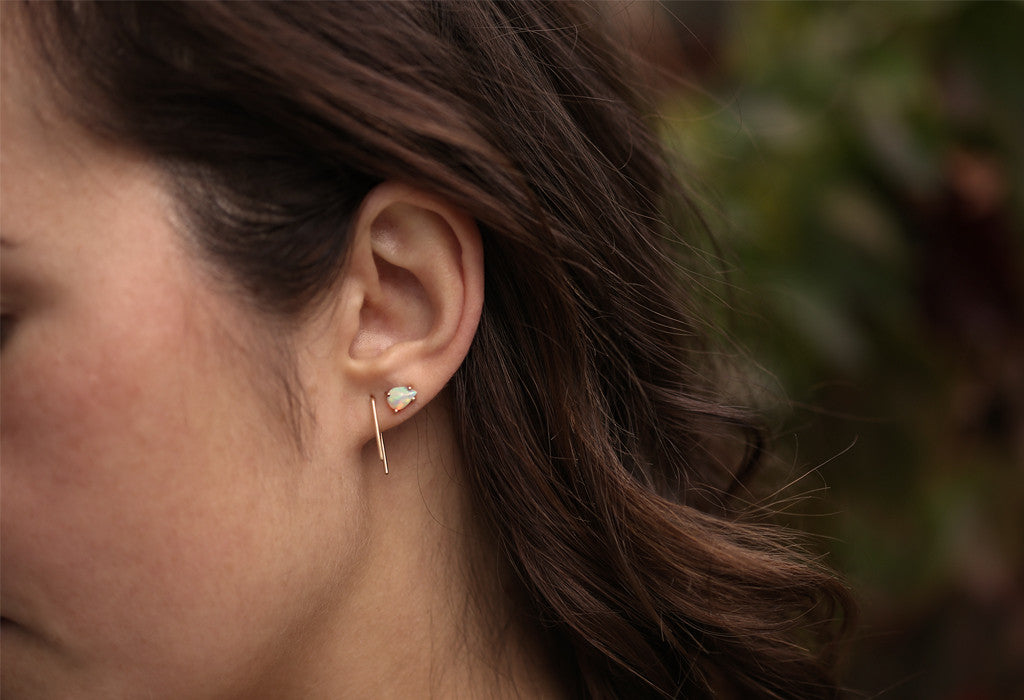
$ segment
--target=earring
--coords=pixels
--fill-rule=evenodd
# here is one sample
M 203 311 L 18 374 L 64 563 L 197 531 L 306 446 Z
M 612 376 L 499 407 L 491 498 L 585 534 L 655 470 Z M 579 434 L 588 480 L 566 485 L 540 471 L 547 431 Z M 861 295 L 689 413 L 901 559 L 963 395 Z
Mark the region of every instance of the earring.
M 397 413 L 405 408 L 415 400 L 417 393 L 411 386 L 397 386 L 390 389 L 387 393 L 387 401 L 394 413 Z
M 385 449 L 381 432 L 379 426 L 377 415 L 375 400 L 374 396 L 371 393 L 370 397 L 377 444 L 379 457 L 384 467 L 385 474 L 389 473 Z
M 389 390 L 386 396 L 388 405 L 392 408 L 393 412 L 397 413 L 405 408 L 415 400 L 417 393 L 411 386 L 397 386 Z M 375 397 L 371 393 L 370 398 L 379 457 L 384 467 L 385 474 L 389 473 L 385 449 L 382 434 L 380 430 L 376 407 Z

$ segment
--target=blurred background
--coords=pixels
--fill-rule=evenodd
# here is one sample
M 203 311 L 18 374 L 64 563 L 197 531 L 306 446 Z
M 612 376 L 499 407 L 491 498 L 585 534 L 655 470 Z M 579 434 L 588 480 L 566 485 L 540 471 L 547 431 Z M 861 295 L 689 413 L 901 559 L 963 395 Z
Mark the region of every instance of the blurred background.
M 696 2 L 618 2 L 608 7 L 626 40 L 653 64 L 666 138 L 696 188 L 698 202 L 722 242 L 737 286 L 738 334 L 749 353 L 750 381 L 773 399 L 786 398 L 773 418 L 779 459 L 814 497 L 791 505 L 796 525 L 818 534 L 861 601 L 862 619 L 844 676 L 854 698 L 1024 699 L 1024 3 L 951 1 L 906 3 Z

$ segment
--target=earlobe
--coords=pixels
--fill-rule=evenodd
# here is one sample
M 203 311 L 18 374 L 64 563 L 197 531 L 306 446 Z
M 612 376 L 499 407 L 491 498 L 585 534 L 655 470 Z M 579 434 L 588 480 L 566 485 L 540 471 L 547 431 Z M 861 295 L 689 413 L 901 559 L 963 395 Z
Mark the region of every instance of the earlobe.
M 468 351 L 479 320 L 483 302 L 483 257 L 479 232 L 474 221 L 462 211 L 427 193 L 396 183 L 386 183 L 375 188 L 364 200 L 353 225 L 353 237 L 346 282 L 357 289 L 358 311 L 348 324 L 351 329 L 346 361 L 350 380 L 380 398 L 381 387 L 416 386 L 416 409 L 422 406 L 441 390 L 460 365 Z M 394 423 L 397 418 L 382 410 L 381 423 Z

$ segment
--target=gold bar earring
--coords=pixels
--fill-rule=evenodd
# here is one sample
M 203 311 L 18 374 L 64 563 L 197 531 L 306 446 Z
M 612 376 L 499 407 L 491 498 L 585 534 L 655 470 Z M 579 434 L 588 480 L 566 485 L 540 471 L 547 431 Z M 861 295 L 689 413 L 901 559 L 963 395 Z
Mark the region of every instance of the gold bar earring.
M 388 466 L 384 444 L 378 421 L 375 400 L 374 396 L 371 393 L 370 397 L 378 451 L 379 457 L 384 467 L 385 474 L 389 474 Z
M 418 392 L 410 386 L 397 386 L 390 388 L 386 395 L 387 403 L 394 413 L 398 413 L 415 401 Z M 389 473 L 385 449 L 382 434 L 380 430 L 376 407 L 375 397 L 371 393 L 370 398 L 379 457 L 384 467 L 385 474 Z

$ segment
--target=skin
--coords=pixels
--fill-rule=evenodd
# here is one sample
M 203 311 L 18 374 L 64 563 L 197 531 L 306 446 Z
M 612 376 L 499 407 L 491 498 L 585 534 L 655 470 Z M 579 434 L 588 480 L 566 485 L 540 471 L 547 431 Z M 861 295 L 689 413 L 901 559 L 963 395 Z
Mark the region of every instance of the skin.
M 4 334 L 0 405 L 2 409 L 2 691 L 4 698 L 465 697 L 556 694 L 532 641 L 514 626 L 499 646 L 487 630 L 507 626 L 507 610 L 468 605 L 495 583 L 470 576 L 473 549 L 481 538 L 468 527 L 463 493 L 452 478 L 461 468 L 442 389 L 468 352 L 483 301 L 482 256 L 477 228 L 461 212 L 420 192 L 388 183 L 371 193 L 355 219 L 349 268 L 324 308 L 289 338 L 306 409 L 302 451 L 288 429 L 269 332 L 256 312 L 206 274 L 175 225 L 173 204 L 159 172 L 139 156 L 90 139 L 49 107 L 15 55 L 3 60 L 0 169 Z M 396 416 L 382 406 L 387 387 L 409 383 L 420 391 L 415 404 Z M 385 477 L 376 453 L 369 394 L 376 395 L 392 473 Z

